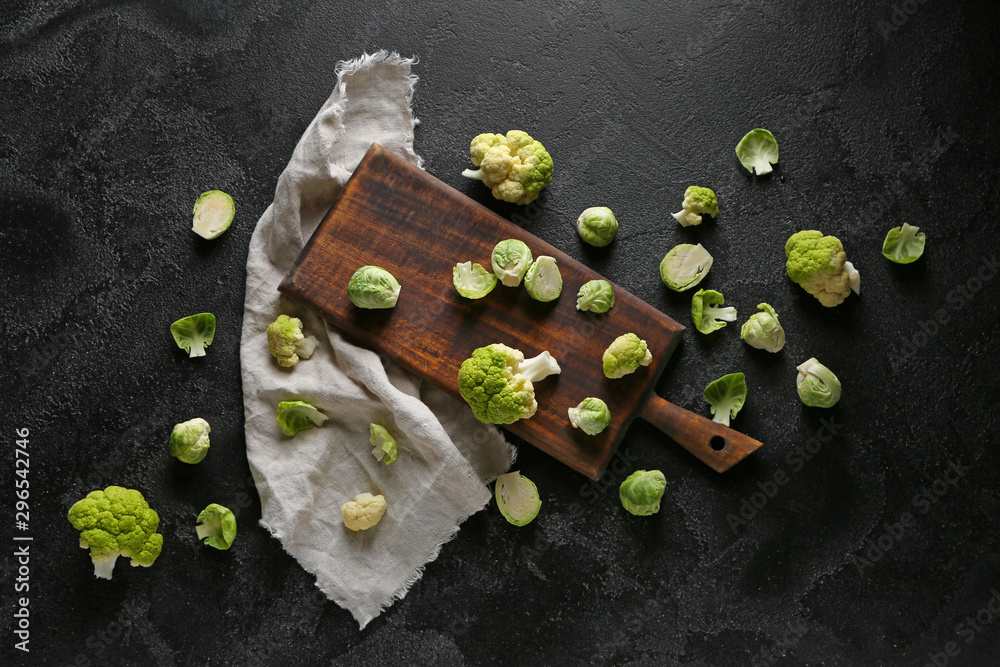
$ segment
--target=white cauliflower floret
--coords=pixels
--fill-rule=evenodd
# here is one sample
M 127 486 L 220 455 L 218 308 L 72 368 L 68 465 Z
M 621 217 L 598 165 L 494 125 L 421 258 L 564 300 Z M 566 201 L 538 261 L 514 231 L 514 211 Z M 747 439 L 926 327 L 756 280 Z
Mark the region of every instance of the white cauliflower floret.
M 381 495 L 373 495 L 369 493 L 363 493 L 356 496 L 354 500 L 346 503 L 342 507 L 342 513 L 345 526 L 352 531 L 366 530 L 377 525 L 384 515 L 387 509 L 386 499 Z

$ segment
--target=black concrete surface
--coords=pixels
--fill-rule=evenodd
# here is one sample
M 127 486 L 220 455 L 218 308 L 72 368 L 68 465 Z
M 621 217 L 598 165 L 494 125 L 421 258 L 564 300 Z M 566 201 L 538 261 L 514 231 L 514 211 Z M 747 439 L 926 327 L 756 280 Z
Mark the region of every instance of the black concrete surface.
M 1000 659 L 997 398 L 1000 120 L 998 116 L 998 7 L 989 0 L 631 2 L 389 3 L 204 0 L 9 0 L 0 7 L 0 279 L 3 362 L 0 519 L 0 663 L 40 665 L 996 665 Z M 642 421 L 634 424 L 608 474 L 594 484 L 526 445 L 516 466 L 538 483 L 544 505 L 537 521 L 520 530 L 504 522 L 493 505 L 470 518 L 409 594 L 363 632 L 266 533 L 245 456 L 238 352 L 247 241 L 301 132 L 331 91 L 337 62 L 382 47 L 419 57 L 416 145 L 429 170 L 687 324 L 690 295 L 669 293 L 658 280 L 657 264 L 679 242 L 703 242 L 717 259 L 703 286 L 720 289 L 744 319 L 764 300 L 775 306 L 788 333 L 787 347 L 775 356 L 746 347 L 735 324 L 706 337 L 689 328 L 657 391 L 688 409 L 708 414 L 700 390 L 725 372 L 746 372 L 750 398 L 733 425 L 767 443 L 759 453 L 722 476 L 712 472 Z M 160 514 L 166 548 L 152 569 L 118 567 L 113 582 L 97 581 L 64 513 L 85 492 L 111 484 L 140 488 Z M 544 142 L 555 159 L 555 180 L 534 207 L 505 206 L 460 176 L 473 134 L 523 128 Z M 783 242 L 804 227 L 839 236 L 862 277 L 862 294 L 828 310 L 784 276 Z M 636 468 L 660 468 L 669 480 L 660 514 L 642 519 L 624 513 L 616 497 L 619 481 Z M 794 393 L 795 366 L 815 355 L 843 379 L 844 398 L 833 410 L 806 409 Z M 191 202 L 208 188 L 230 191 L 239 211 L 230 231 L 213 243 L 189 232 Z M 165 454 L 170 426 L 197 413 L 213 423 L 211 454 L 197 467 L 184 467 Z M 195 514 L 212 500 L 239 509 L 240 534 L 229 553 L 201 547 L 191 529 Z M 167 328 L 176 317 L 206 310 L 218 315 L 219 333 L 206 358 L 192 362 L 175 348 Z M 747 176 L 732 152 L 742 133 L 759 125 L 775 132 L 781 163 L 768 179 Z M 582 246 L 572 222 L 587 205 L 610 205 L 622 222 L 619 238 L 604 251 Z M 879 252 L 885 231 L 906 221 L 927 231 L 927 254 L 909 267 L 890 264 Z M 670 217 L 690 183 L 714 187 L 722 209 L 716 220 L 685 231 Z M 16 429 L 29 429 L 29 528 L 15 529 Z M 14 649 L 20 597 L 29 597 L 30 654 Z M 29 576 L 19 574 L 15 549 L 30 544 Z

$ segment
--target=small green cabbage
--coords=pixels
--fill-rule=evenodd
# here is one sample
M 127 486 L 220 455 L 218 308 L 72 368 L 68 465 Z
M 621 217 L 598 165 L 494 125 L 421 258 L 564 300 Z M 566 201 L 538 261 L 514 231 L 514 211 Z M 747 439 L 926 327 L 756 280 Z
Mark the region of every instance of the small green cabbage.
M 604 313 L 610 310 L 614 305 L 615 298 L 614 291 L 610 283 L 605 280 L 592 280 L 582 285 L 578 293 L 577 306 L 578 310 L 596 313 Z
M 610 424 L 611 416 L 608 406 L 603 400 L 595 397 L 587 397 L 576 406 L 568 409 L 569 421 L 574 428 L 579 428 L 588 435 L 596 435 L 600 433 Z
M 198 357 L 205 356 L 205 348 L 212 344 L 216 328 L 216 319 L 213 313 L 201 313 L 179 319 L 171 324 L 170 331 L 178 347 L 189 353 L 189 357 Z
M 499 242 L 494 248 L 491 255 L 491 263 L 494 274 L 505 286 L 514 287 L 519 286 L 532 261 L 532 254 L 528 246 L 522 241 L 515 239 L 508 239 Z
M 785 333 L 779 321 L 775 310 L 768 303 L 760 303 L 757 308 L 764 312 L 755 313 L 744 323 L 741 329 L 741 338 L 754 348 L 761 349 L 776 353 L 782 349 L 785 343 Z
M 495 486 L 495 495 L 498 508 L 507 521 L 516 526 L 523 526 L 531 522 L 538 514 L 541 506 L 541 502 L 536 485 L 529 479 L 521 475 L 516 471 L 498 476 Z
M 682 292 L 697 285 L 707 274 L 711 268 L 714 259 L 701 244 L 681 244 L 671 249 L 664 257 L 660 265 L 660 277 L 664 284 L 669 288 L 677 292 Z
M 466 262 L 456 264 L 453 268 L 453 285 L 460 296 L 471 299 L 479 299 L 490 293 L 495 287 L 497 283 L 497 278 L 494 274 L 487 271 L 478 263 Z
M 210 424 L 202 418 L 195 418 L 188 421 L 177 424 L 173 428 L 169 443 L 169 450 L 171 455 L 186 463 L 197 464 L 205 458 L 210 447 Z
M 750 131 L 740 140 L 735 149 L 738 159 L 745 168 L 753 174 L 754 170 L 759 177 L 773 172 L 771 165 L 778 162 L 779 154 L 778 145 L 772 133 L 765 129 L 758 128 Z
M 642 516 L 648 516 L 658 512 L 665 489 L 666 481 L 662 472 L 658 470 L 637 470 L 624 480 L 620 486 L 619 495 L 622 506 L 633 515 Z
M 798 366 L 797 388 L 800 399 L 804 405 L 814 407 L 829 408 L 834 406 L 840 399 L 842 388 L 841 382 L 834 373 L 815 358 L 811 358 Z
M 713 421 L 729 427 L 731 418 L 735 418 L 743 407 L 747 394 L 747 388 L 744 373 L 730 373 L 710 383 L 705 389 L 703 395 L 705 399 L 709 404 L 713 415 Z
M 707 290 L 701 289 L 692 296 L 692 317 L 698 331 L 702 333 L 707 334 L 726 326 L 726 322 L 731 322 L 737 320 L 737 313 L 735 307 L 721 307 L 724 302 L 723 294 L 714 290 Z
M 587 243 L 596 247 L 603 247 L 609 245 L 618 234 L 619 224 L 611 209 L 606 207 L 591 207 L 584 210 L 578 218 L 577 223 L 577 229 L 581 239 Z
M 524 278 L 525 289 L 531 298 L 542 302 L 551 302 L 560 296 L 563 284 L 561 274 L 555 259 L 549 256 L 539 256 L 531 265 Z
M 329 418 L 314 406 L 304 401 L 286 401 L 278 403 L 276 415 L 276 420 L 282 432 L 287 436 L 293 436 L 301 431 L 321 425 Z
M 921 257 L 924 251 L 926 238 L 925 233 L 919 233 L 919 228 L 905 223 L 900 227 L 892 228 L 887 234 L 884 241 L 882 251 L 884 256 L 895 263 L 904 264 L 912 263 Z
M 372 456 L 388 465 L 395 461 L 397 456 L 397 442 L 385 427 L 371 422 L 370 427 L 370 443 L 372 447 Z
M 237 525 L 234 513 L 222 505 L 212 503 L 199 513 L 197 520 L 196 532 L 198 537 L 205 544 L 220 550 L 226 550 L 230 548 L 237 534 Z
M 349 300 L 357 307 L 367 309 L 385 309 L 394 307 L 397 302 L 401 286 L 391 273 L 381 267 L 368 265 L 360 267 L 352 276 L 347 287 Z
M 232 197 L 226 193 L 215 189 L 201 194 L 195 202 L 193 210 L 193 222 L 192 231 L 206 239 L 213 239 L 218 237 L 230 227 L 235 215 L 235 207 Z
M 691 186 L 686 189 L 681 211 L 672 215 L 684 227 L 699 225 L 702 221 L 702 215 L 707 214 L 714 218 L 718 213 L 718 204 L 716 195 L 712 189 L 696 186 Z

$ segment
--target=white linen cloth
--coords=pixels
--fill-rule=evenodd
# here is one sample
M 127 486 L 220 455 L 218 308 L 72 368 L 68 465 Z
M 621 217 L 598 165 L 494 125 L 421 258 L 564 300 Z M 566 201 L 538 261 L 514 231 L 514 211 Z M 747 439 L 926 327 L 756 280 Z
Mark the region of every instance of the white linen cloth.
M 420 167 L 421 160 L 413 148 L 415 125 L 410 106 L 417 78 L 409 72 L 414 61 L 383 51 L 338 64 L 336 87 L 301 138 L 278 181 L 273 203 L 261 217 L 250 242 L 241 350 L 247 453 L 262 505 L 262 523 L 309 573 L 327 596 L 352 613 L 362 628 L 408 590 L 468 516 L 482 509 L 491 497 L 487 483 L 508 469 L 516 453 L 496 427 L 478 423 L 466 405 L 409 374 L 387 359 L 347 342 L 323 320 L 278 294 L 277 287 L 372 142 L 377 142 Z M 303 319 L 304 333 L 321 339 L 313 357 L 288 369 L 280 367 L 267 349 L 266 326 L 282 313 Z M 384 495 L 389 509 L 380 523 L 369 531 L 351 532 L 342 523 L 341 506 L 363 492 Z M 330 417 L 324 425 L 286 438 L 274 419 L 278 402 L 304 399 Z M 382 424 L 398 439 L 399 455 L 391 466 L 376 460 L 367 441 L 371 422 Z

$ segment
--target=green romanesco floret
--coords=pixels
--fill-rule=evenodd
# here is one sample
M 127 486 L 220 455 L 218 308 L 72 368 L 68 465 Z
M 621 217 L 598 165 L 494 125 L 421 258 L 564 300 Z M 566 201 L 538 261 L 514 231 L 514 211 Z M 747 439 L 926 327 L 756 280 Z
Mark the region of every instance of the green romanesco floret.
M 686 189 L 681 211 L 672 214 L 683 227 L 698 225 L 702 222 L 702 214 L 707 214 L 714 218 L 718 213 L 718 204 L 716 195 L 712 189 L 696 186 L 691 186 Z
M 156 532 L 159 521 L 157 513 L 151 509 L 139 491 L 116 486 L 110 486 L 105 489 L 92 491 L 83 499 L 75 503 L 68 512 L 68 519 L 75 528 L 81 531 L 80 538 L 80 548 L 89 548 L 94 566 L 95 577 L 111 579 L 114 566 L 119 555 L 131 558 L 131 565 L 147 567 L 152 565 L 161 552 L 163 536 Z
M 640 366 L 648 366 L 652 360 L 652 356 L 647 346 L 646 342 L 633 333 L 627 333 L 620 336 L 613 341 L 603 354 L 603 370 L 606 377 L 614 379 L 622 377 L 633 372 Z
M 502 344 L 497 343 L 476 349 L 461 365 L 458 375 L 460 394 L 469 404 L 476 418 L 485 423 L 507 424 L 533 416 L 537 409 L 533 383 L 553 374 L 559 374 L 561 370 L 556 360 L 547 351 L 526 361 L 522 352 Z
M 305 337 L 302 331 L 302 320 L 282 314 L 267 327 L 267 336 L 270 352 L 278 361 L 279 365 L 286 367 L 291 367 L 295 365 L 302 359 L 308 359 L 314 351 L 318 343 L 317 339 L 313 336 Z
M 542 144 L 523 131 L 511 130 L 506 135 L 489 133 L 477 135 L 470 144 L 470 160 L 480 169 L 463 171 L 463 176 L 483 181 L 492 191 L 494 198 L 522 205 L 534 201 L 542 189 L 551 182 L 553 170 L 553 160 Z
M 860 276 L 851 263 L 847 261 L 843 245 L 836 237 L 823 235 L 819 230 L 805 230 L 793 234 L 786 243 L 785 252 L 787 260 L 786 269 L 788 276 L 820 301 L 824 306 L 833 307 L 843 302 L 852 289 L 858 294 L 860 290 Z

